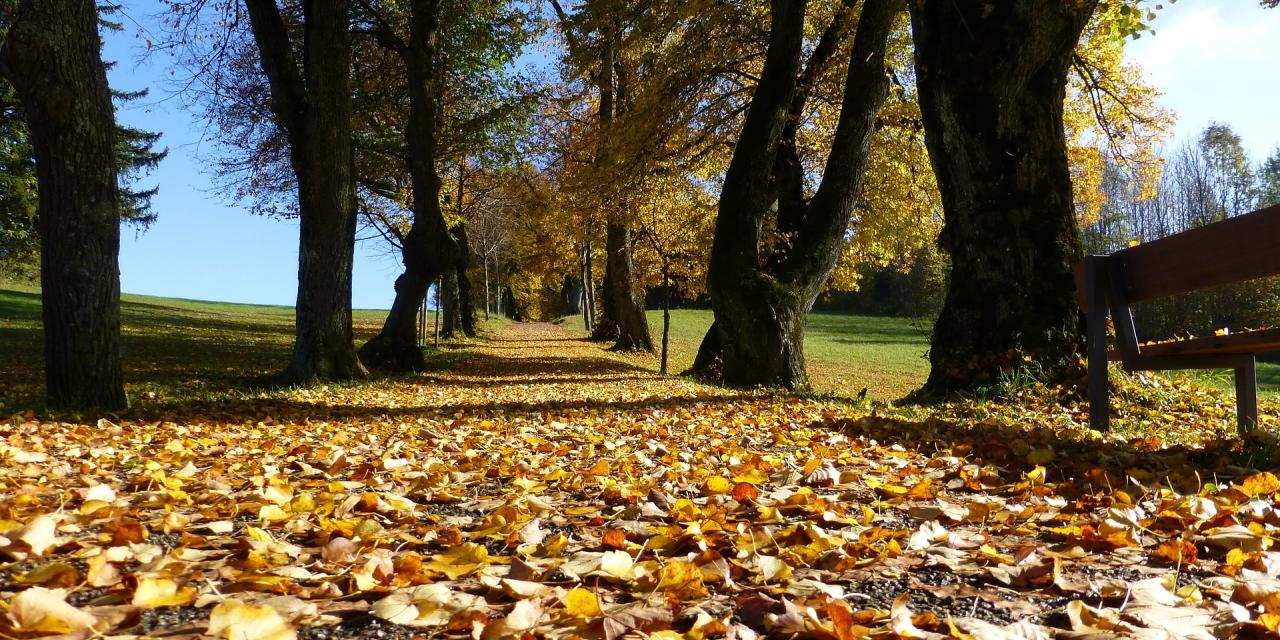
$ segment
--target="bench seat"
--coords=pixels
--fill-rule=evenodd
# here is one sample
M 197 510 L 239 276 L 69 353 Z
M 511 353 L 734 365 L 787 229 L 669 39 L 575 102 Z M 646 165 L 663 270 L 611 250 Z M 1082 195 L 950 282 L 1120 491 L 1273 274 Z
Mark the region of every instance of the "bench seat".
M 1156 357 L 1180 355 L 1253 354 L 1280 350 L 1280 327 L 1229 334 L 1199 337 L 1155 344 L 1141 345 L 1139 350 L 1141 357 Z

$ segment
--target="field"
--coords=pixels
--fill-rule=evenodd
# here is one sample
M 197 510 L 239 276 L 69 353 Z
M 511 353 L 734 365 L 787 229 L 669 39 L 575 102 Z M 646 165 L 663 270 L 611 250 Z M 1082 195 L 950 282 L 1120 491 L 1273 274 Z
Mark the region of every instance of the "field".
M 909 319 L 817 313 L 810 316 L 805 345 L 807 362 L 815 390 L 854 395 L 866 386 L 869 397 L 880 399 L 898 399 L 922 384 L 928 374 L 926 325 Z M 710 310 L 674 310 L 672 314 L 670 371 L 677 372 L 687 369 L 692 363 L 701 340 L 713 320 Z M 648 318 L 656 342 L 661 339 L 662 311 L 648 311 Z
M 209 302 L 125 294 L 121 301 L 126 373 L 130 397 L 159 400 L 211 395 L 269 385 L 288 357 L 292 338 L 292 307 Z M 815 390 L 848 396 L 867 388 L 869 399 L 897 400 L 922 384 L 928 373 L 927 350 L 928 323 L 923 320 L 823 313 L 813 313 L 805 341 L 808 365 Z M 5 283 L 0 286 L 0 370 L 5 372 L 5 383 L 0 389 L 0 409 L 36 406 L 40 403 L 42 347 L 40 341 L 40 306 L 38 289 Z M 709 310 L 678 310 L 672 312 L 670 372 L 678 373 L 688 368 L 713 317 Z M 375 335 L 386 314 L 380 310 L 358 310 L 353 313 L 357 344 Z M 1280 395 L 1280 364 L 1259 364 L 1260 393 L 1272 396 Z M 1191 375 L 1195 380 L 1229 392 L 1233 388 L 1230 372 L 1168 373 L 1171 377 Z M 661 339 L 661 311 L 647 312 L 655 343 Z M 559 322 L 576 336 L 585 335 L 580 319 L 568 316 Z M 658 359 L 640 356 L 629 360 L 656 371 Z M 436 357 L 445 362 L 453 350 L 447 349 Z M 492 330 L 501 325 L 496 319 L 489 324 Z
M 825 313 L 812 313 L 805 342 L 807 362 L 814 390 L 841 395 L 855 395 L 865 386 L 869 398 L 881 400 L 897 400 L 925 382 L 929 369 L 927 358 L 929 322 L 922 319 L 881 317 Z M 669 370 L 679 373 L 691 365 L 701 340 L 712 321 L 711 310 L 672 310 Z M 1165 377 L 1191 380 L 1227 391 L 1235 390 L 1230 371 L 1197 371 L 1193 372 L 1163 372 Z M 1258 367 L 1259 390 L 1262 395 L 1280 396 L 1280 364 L 1260 363 Z M 662 312 L 650 310 L 648 318 L 655 344 L 661 344 Z M 580 318 L 561 318 L 563 324 L 577 335 L 585 335 Z M 642 360 L 647 367 L 657 367 L 657 358 Z
M 284 368 L 292 345 L 293 307 L 209 302 L 126 294 L 122 296 L 122 332 L 127 393 L 135 400 L 168 400 L 209 396 L 272 385 L 272 376 Z M 0 286 L 0 371 L 4 371 L 0 394 L 0 410 L 41 405 L 43 347 L 40 339 L 41 323 L 39 290 L 7 283 Z M 379 310 L 356 310 L 353 317 L 357 345 L 376 335 L 387 312 Z

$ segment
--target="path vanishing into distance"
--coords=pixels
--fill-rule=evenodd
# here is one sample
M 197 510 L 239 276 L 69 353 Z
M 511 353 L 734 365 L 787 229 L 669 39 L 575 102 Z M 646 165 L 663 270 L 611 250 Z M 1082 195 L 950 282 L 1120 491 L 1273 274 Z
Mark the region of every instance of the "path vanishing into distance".
M 1274 565 L 1276 476 L 1243 474 L 1222 452 L 1142 451 L 1138 447 L 1009 422 L 873 416 L 871 407 L 758 391 L 728 390 L 654 373 L 552 324 L 513 324 L 475 345 L 447 371 L 357 384 L 320 386 L 150 407 L 94 423 L 43 421 L 30 415 L 12 417 L 0 438 L 0 482 L 23 498 L 0 505 L 0 553 L 13 561 L 0 575 L 0 596 L 26 623 L 0 622 L 6 635 L 33 628 L 190 637 L 256 621 L 261 638 L 542 637 L 620 638 L 634 632 L 662 637 L 945 637 L 954 629 L 981 638 L 1034 638 L 1061 632 L 1167 633 L 1177 637 L 1209 637 L 1263 622 L 1236 623 L 1229 606 L 1249 608 L 1280 594 L 1265 568 Z M 1197 477 L 1217 477 L 1212 491 Z

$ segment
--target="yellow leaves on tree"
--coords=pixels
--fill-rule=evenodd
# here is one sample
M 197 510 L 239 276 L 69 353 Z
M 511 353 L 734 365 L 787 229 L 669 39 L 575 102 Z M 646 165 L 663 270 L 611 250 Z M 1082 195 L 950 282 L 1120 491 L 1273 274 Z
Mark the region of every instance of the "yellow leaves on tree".
M 1076 49 L 1064 107 L 1064 121 L 1078 221 L 1083 227 L 1093 223 L 1106 203 L 1102 176 L 1109 164 L 1132 175 L 1139 192 L 1131 195 L 1138 200 L 1153 197 L 1163 166 L 1157 154 L 1173 125 L 1176 116 L 1158 103 L 1162 93 L 1147 82 L 1140 67 L 1124 59 L 1124 39 L 1115 37 L 1114 27 L 1126 2 L 1109 2 L 1100 6 Z

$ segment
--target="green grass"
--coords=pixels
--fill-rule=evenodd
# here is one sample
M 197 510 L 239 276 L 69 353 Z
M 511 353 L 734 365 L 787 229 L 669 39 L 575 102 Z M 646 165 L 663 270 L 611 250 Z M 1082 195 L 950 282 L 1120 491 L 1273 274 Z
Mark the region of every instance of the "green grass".
M 814 390 L 848 395 L 855 394 L 865 387 L 870 398 L 889 400 L 900 398 L 923 383 L 928 374 L 927 349 L 927 324 L 909 319 L 822 313 L 814 313 L 810 315 L 805 344 L 808 369 Z M 700 343 L 712 321 L 711 310 L 673 310 L 670 340 L 669 372 L 677 373 L 687 369 L 692 363 Z M 656 345 L 660 347 L 662 327 L 662 311 L 647 311 L 648 319 Z M 578 335 L 585 335 L 580 317 L 563 318 L 563 325 Z M 658 358 L 642 357 L 644 365 L 657 369 Z
M 1166 372 L 1171 376 L 1184 376 L 1194 381 L 1225 391 L 1235 392 L 1233 373 L 1229 370 L 1193 370 L 1184 372 Z M 1259 394 L 1265 396 L 1270 396 L 1276 399 L 1280 399 L 1280 364 L 1267 362 L 1258 362 L 1256 371 Z
M 927 357 L 929 324 L 926 320 L 824 313 L 812 313 L 810 317 L 805 343 L 807 363 L 814 390 L 848 395 L 855 394 L 866 386 L 870 398 L 886 400 L 898 399 L 922 385 L 929 372 Z M 675 374 L 691 366 L 701 340 L 713 320 L 710 310 L 674 310 L 672 314 L 669 370 Z M 1235 391 L 1231 371 L 1173 371 L 1162 373 L 1168 377 L 1188 377 L 1193 381 L 1231 392 Z M 1280 399 L 1280 364 L 1258 363 L 1259 394 Z M 650 310 L 647 314 L 655 344 L 661 339 L 662 312 Z M 579 335 L 584 334 L 580 317 L 564 318 L 564 325 Z M 657 368 L 656 358 L 640 358 L 646 366 Z
M 274 376 L 283 369 L 292 351 L 294 311 L 292 307 L 213 302 L 124 294 L 121 307 L 125 375 L 128 395 L 136 401 L 160 401 L 232 393 L 274 385 Z M 2 413 L 40 406 L 43 393 L 43 350 L 39 289 L 26 285 L 0 282 L 0 409 Z M 379 310 L 357 310 L 352 314 L 356 341 L 358 345 L 377 334 L 387 312 Z M 492 321 L 484 329 L 493 331 L 498 325 Z M 436 359 L 442 364 L 450 358 L 442 354 Z

